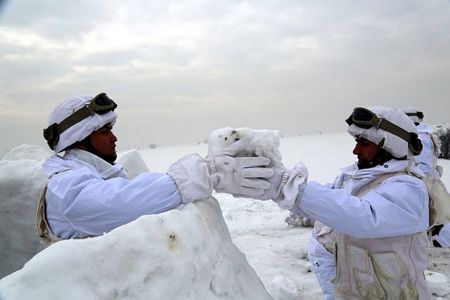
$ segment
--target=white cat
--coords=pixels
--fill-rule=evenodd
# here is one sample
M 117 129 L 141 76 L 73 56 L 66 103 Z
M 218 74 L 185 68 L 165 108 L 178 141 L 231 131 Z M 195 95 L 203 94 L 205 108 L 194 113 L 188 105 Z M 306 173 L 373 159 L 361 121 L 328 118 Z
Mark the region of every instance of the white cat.
M 276 161 L 281 161 L 281 154 L 279 150 L 280 143 L 279 140 L 279 134 L 278 130 L 259 130 L 247 128 L 236 128 L 227 127 L 213 130 L 209 135 L 208 142 L 209 145 L 208 158 L 218 154 L 227 146 L 239 140 L 246 139 L 248 140 L 245 149 L 236 154 L 237 157 L 252 156 L 261 156 L 269 158 Z

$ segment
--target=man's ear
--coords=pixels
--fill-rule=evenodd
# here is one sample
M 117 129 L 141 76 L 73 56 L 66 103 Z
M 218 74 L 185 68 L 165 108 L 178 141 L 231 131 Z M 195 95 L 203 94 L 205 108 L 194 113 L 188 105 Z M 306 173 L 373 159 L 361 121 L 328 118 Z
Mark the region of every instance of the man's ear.
M 89 147 L 91 144 L 91 139 L 90 141 L 91 134 L 89 135 L 81 141 L 75 142 L 72 146 L 72 148 L 76 148 L 89 151 Z
M 73 144 L 70 148 L 74 148 L 78 149 L 87 150 L 87 147 L 83 144 L 81 142 L 77 142 Z

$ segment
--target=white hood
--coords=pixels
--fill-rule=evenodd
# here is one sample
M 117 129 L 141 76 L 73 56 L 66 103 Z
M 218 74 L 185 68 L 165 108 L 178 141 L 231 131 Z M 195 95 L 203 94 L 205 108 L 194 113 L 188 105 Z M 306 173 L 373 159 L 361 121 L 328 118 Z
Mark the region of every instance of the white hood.
M 113 111 L 110 111 L 102 115 L 98 114 L 94 114 L 82 120 L 61 133 L 59 140 L 54 149 L 56 153 L 60 152 L 77 141 L 81 141 L 95 131 L 109 123 L 114 124 L 116 120 L 117 116 Z M 94 98 L 91 96 L 75 96 L 65 100 L 56 107 L 50 115 L 48 120 L 49 124 L 59 123 L 79 109 L 90 102 Z
M 395 158 L 400 158 L 412 155 L 409 150 L 408 142 L 398 136 L 384 130 L 373 127 L 367 129 L 359 127 L 353 124 L 348 127 L 348 133 L 356 138 L 362 137 L 378 145 L 383 141 L 382 148 L 391 154 Z M 367 109 L 376 114 L 379 118 L 383 118 L 400 127 L 408 132 L 418 133 L 414 124 L 407 115 L 398 109 L 387 107 L 370 107 Z

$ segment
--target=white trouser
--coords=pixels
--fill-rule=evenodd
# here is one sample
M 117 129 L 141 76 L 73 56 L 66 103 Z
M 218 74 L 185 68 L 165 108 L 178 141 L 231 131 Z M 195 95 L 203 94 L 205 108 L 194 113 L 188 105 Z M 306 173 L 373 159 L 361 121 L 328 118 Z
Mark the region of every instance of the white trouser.
M 313 267 L 314 272 L 318 280 L 322 290 L 325 300 L 334 300 L 334 286 L 333 281 L 335 277 L 336 271 L 336 266 L 333 254 L 331 253 L 311 235 L 310 238 L 310 242 L 308 252 L 308 257 Z

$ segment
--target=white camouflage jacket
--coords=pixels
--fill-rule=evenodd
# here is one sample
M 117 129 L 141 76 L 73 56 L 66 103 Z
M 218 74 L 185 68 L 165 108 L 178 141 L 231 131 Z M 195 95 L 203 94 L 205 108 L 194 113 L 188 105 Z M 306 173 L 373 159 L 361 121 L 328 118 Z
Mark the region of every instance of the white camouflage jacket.
M 359 170 L 355 164 L 343 169 L 341 174 L 332 185 L 323 185 L 313 181 L 309 182 L 304 189 L 298 196 L 293 211 L 297 214 L 307 216 L 337 230 L 358 238 L 375 238 L 411 234 L 426 231 L 428 227 L 428 194 L 426 186 L 422 180 L 410 175 L 398 175 L 387 179 L 379 186 L 365 195 L 361 198 L 353 196 L 365 186 L 379 176 L 387 173 L 406 172 L 409 162 L 401 160 L 390 160 L 383 165 Z M 423 175 L 417 168 L 412 167 L 414 172 Z
M 429 299 L 429 293 L 424 276 L 427 258 L 427 242 L 426 231 L 429 225 L 428 216 L 428 194 L 426 186 L 422 180 L 404 173 L 411 168 L 408 161 L 391 160 L 381 166 L 359 170 L 356 165 L 345 168 L 332 185 L 322 185 L 310 181 L 299 195 L 295 204 L 294 212 L 310 217 L 334 229 L 336 240 L 334 252 L 336 262 L 335 297 L 349 299 L 374 298 L 393 299 L 416 296 L 420 299 Z M 329 281 L 335 274 L 319 274 L 320 280 Z M 422 175 L 418 169 L 414 168 L 414 172 Z M 374 180 L 379 180 L 378 184 L 373 184 Z
M 415 160 L 418 166 L 423 172 L 425 175 L 434 176 L 440 177 L 436 170 L 437 163 L 439 151 L 436 147 L 431 136 L 433 129 L 427 124 L 421 123 L 416 127 L 418 131 L 419 137 L 421 141 L 423 146 L 422 150 L 420 154 L 414 157 Z
M 130 180 L 119 165 L 111 165 L 98 157 L 84 150 L 74 149 L 65 152 L 64 156 L 53 155 L 44 162 L 43 167 L 48 178 L 48 188 L 46 193 L 47 219 L 54 234 L 62 238 L 81 238 L 89 236 L 98 236 L 126 223 L 130 222 L 143 215 L 159 213 L 175 208 L 182 202 L 175 184 L 171 177 L 166 174 L 146 172 Z

